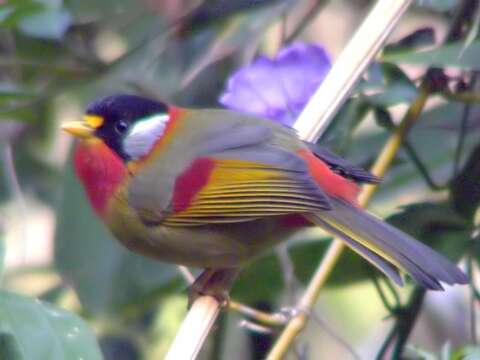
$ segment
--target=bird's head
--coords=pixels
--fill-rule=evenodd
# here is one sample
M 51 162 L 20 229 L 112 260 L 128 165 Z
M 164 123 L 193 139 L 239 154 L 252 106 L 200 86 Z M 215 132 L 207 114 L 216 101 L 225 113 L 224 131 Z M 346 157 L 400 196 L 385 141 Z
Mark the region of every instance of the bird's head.
M 157 140 L 164 134 L 167 124 L 170 118 L 169 107 L 163 103 L 142 97 L 131 95 L 113 95 L 93 102 L 88 107 L 82 121 L 67 122 L 61 128 L 85 142 L 102 142 L 106 145 L 125 162 L 134 161 L 148 154 Z

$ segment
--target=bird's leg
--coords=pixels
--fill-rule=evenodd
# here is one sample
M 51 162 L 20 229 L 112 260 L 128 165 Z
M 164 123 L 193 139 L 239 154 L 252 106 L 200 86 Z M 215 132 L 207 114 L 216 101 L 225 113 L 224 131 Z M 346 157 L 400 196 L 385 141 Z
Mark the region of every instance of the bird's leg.
M 227 304 L 229 300 L 229 292 L 238 274 L 239 270 L 234 268 L 222 269 L 217 269 L 207 268 L 196 278 L 195 282 L 191 285 L 189 293 L 189 308 L 199 296 L 207 295 L 212 296 L 218 300 L 222 304 Z

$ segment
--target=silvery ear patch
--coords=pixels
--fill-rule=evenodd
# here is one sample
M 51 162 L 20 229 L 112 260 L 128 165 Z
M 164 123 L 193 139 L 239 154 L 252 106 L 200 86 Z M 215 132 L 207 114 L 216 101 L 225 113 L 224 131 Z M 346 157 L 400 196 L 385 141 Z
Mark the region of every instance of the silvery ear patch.
M 157 114 L 137 121 L 130 129 L 123 142 L 123 150 L 128 155 L 131 160 L 137 160 L 149 153 L 155 143 L 164 133 L 166 126 L 170 118 L 168 114 Z

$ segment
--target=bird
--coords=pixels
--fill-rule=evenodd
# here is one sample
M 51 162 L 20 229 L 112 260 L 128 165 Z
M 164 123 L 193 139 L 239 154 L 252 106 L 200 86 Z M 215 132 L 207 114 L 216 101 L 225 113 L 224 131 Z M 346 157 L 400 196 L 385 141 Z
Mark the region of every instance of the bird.
M 94 100 L 87 108 L 82 120 L 64 123 L 62 129 L 79 139 L 73 155 L 74 169 L 95 212 L 114 236 L 129 250 L 160 261 L 204 269 L 191 287 L 192 293 L 225 299 L 241 268 L 297 231 L 306 227 L 319 226 L 342 241 L 401 287 L 406 273 L 419 285 L 432 290 L 443 290 L 443 283 L 450 285 L 468 283 L 468 277 L 454 263 L 432 249 L 363 209 L 356 203 L 361 183 L 378 183 L 378 178 L 321 146 L 302 141 L 292 129 L 273 121 L 225 109 L 187 109 L 137 95 L 117 94 Z

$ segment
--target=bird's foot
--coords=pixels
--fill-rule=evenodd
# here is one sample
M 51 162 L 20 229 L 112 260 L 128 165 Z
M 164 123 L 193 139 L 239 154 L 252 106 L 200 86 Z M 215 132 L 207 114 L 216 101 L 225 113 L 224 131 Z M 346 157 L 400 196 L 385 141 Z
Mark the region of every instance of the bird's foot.
M 223 307 L 227 306 L 230 299 L 229 292 L 238 273 L 238 269 L 206 269 L 200 274 L 191 286 L 189 290 L 189 298 L 188 307 L 190 308 L 197 298 L 204 296 L 213 296 L 221 305 Z

